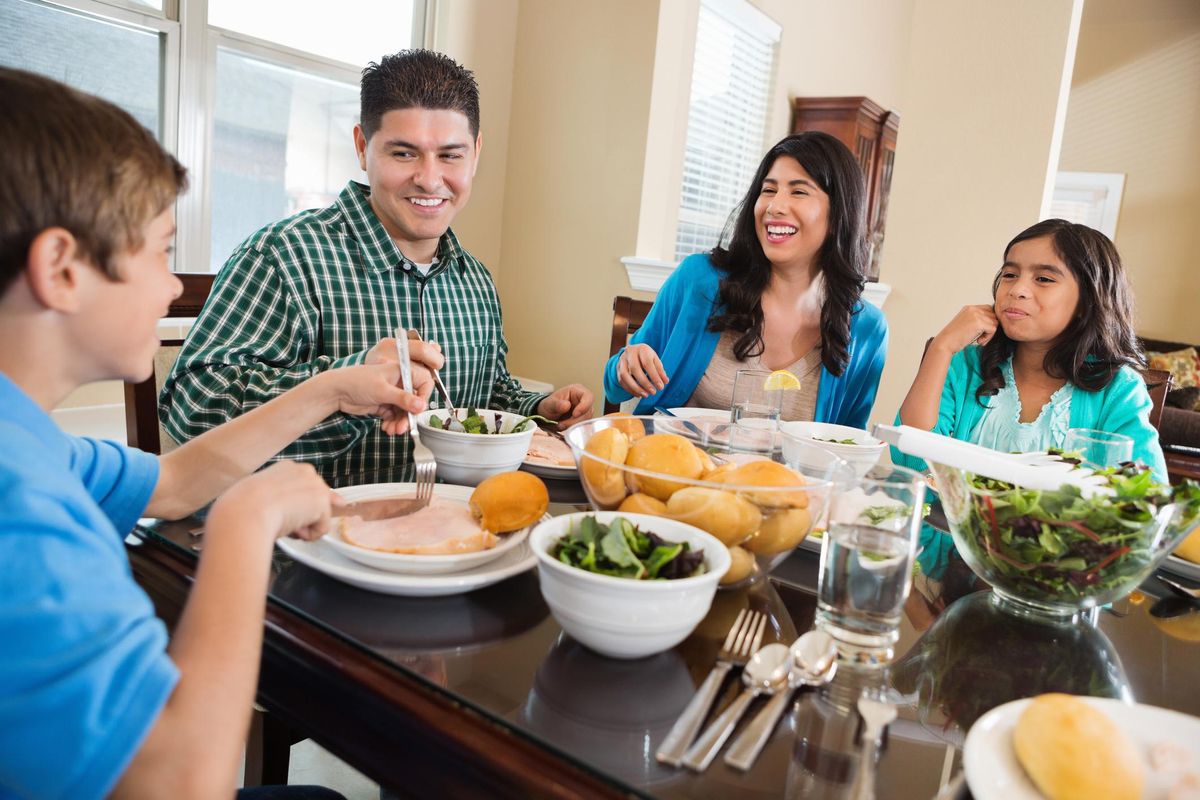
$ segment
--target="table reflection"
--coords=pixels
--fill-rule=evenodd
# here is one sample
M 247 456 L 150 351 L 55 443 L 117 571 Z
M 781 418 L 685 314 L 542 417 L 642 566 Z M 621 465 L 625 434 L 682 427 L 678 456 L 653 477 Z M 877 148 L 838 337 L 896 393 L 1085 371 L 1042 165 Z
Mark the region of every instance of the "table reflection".
M 902 693 L 917 697 L 920 723 L 949 742 L 958 745 L 971 725 L 990 709 L 1016 699 L 1052 692 L 1132 699 L 1129 683 L 1116 650 L 1105 634 L 1088 622 L 1053 624 L 1032 621 L 1003 611 L 990 591 L 973 593 L 951 604 L 892 669 L 892 685 Z

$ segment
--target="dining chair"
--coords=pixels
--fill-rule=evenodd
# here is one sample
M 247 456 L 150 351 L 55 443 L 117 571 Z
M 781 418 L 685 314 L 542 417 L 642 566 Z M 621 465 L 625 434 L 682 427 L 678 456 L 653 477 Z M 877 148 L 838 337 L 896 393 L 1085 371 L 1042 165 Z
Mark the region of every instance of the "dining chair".
M 642 325 L 654 302 L 633 299 L 627 296 L 616 296 L 613 302 L 613 316 L 612 331 L 610 343 L 610 358 L 627 345 L 629 339 Z M 604 407 L 604 413 L 612 413 L 620 410 L 620 405 L 606 401 Z
M 124 383 L 125 412 L 128 444 L 144 451 L 160 455 L 175 448 L 177 444 L 167 435 L 158 418 L 158 394 L 185 341 L 181 338 L 164 339 L 155 355 L 152 375 L 146 380 L 139 383 Z M 198 316 L 210 292 L 215 275 L 209 274 L 180 273 L 176 276 L 183 282 L 183 292 L 169 307 L 167 318 L 194 318 Z

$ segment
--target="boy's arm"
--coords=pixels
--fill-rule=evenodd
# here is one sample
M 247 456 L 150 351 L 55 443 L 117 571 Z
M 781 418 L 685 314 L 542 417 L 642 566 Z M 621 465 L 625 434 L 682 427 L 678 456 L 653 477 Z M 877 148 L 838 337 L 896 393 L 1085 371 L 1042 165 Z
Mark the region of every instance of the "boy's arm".
M 179 670 L 180 677 L 164 708 L 115 788 L 115 797 L 163 796 L 177 798 L 230 796 L 233 791 L 256 689 L 271 552 L 276 536 L 299 530 L 306 538 L 327 525 L 331 493 L 310 465 L 282 462 L 238 484 L 215 503 L 206 523 L 205 546 L 185 610 L 171 640 L 169 654 Z
M 202 507 L 237 480 L 255 470 L 311 428 L 335 413 L 381 416 L 385 432 L 396 434 L 408 429 L 405 411 L 420 412 L 433 387 L 430 372 L 414 363 L 413 375 L 416 398 L 397 387 L 400 369 L 394 361 L 322 372 L 277 398 L 191 440 L 161 458 L 159 479 L 144 515 L 169 519 L 184 517 Z M 440 365 L 442 359 L 435 345 L 413 341 L 410 346 L 414 362 Z

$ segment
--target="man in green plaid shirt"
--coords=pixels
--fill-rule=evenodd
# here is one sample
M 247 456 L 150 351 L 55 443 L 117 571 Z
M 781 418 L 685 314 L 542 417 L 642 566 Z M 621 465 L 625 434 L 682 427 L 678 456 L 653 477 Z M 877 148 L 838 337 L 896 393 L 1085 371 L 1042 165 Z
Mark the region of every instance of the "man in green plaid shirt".
M 449 226 L 468 200 L 480 149 L 478 89 L 473 74 L 441 54 L 413 49 L 388 57 L 364 70 L 361 89 L 361 121 L 354 131 L 356 149 L 370 187 L 351 181 L 332 206 L 295 215 L 252 234 L 228 259 L 159 396 L 160 416 L 170 436 L 183 442 L 280 394 L 322 370 L 397 358 L 393 331 L 415 327 L 426 341 L 439 343 L 446 362 L 441 375 L 455 407 L 497 408 L 527 415 L 535 413 L 568 424 L 591 415 L 592 392 L 576 383 L 546 395 L 527 391 L 508 373 L 500 304 L 490 272 L 461 246 Z M 411 439 L 384 435 L 376 421 L 336 413 L 278 455 L 311 462 L 332 486 L 411 479 Z

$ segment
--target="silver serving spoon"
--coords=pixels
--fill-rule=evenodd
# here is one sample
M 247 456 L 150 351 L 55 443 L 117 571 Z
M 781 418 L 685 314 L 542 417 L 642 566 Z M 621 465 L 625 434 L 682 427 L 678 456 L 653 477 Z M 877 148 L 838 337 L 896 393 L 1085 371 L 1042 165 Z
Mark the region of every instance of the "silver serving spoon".
M 787 689 L 776 694 L 764 707 L 733 743 L 724 758 L 725 763 L 739 770 L 746 771 L 753 765 L 787 707 L 794 689 L 803 686 L 821 686 L 830 682 L 837 672 L 837 651 L 835 641 L 826 632 L 813 630 L 802 635 L 790 648 L 792 662 Z
M 782 644 L 775 643 L 764 646 L 753 655 L 743 670 L 742 679 L 746 687 L 726 710 L 710 725 L 686 753 L 682 761 L 682 765 L 699 772 L 705 770 L 733 731 L 742 715 L 754 699 L 762 693 L 771 694 L 787 687 L 791 658 L 790 648 Z
M 884 730 L 897 716 L 896 706 L 864 690 L 858 701 L 857 706 L 864 723 L 861 739 L 859 767 L 849 794 L 852 800 L 873 800 L 875 792 L 876 761 Z
M 457 422 L 460 429 L 462 428 L 457 412 L 453 404 L 449 393 L 441 379 L 438 371 L 433 371 L 433 376 L 437 387 L 442 395 L 448 411 L 449 412 L 452 425 Z M 406 335 L 409 340 L 418 341 L 423 341 L 419 332 L 415 329 L 408 329 Z

